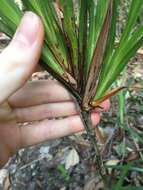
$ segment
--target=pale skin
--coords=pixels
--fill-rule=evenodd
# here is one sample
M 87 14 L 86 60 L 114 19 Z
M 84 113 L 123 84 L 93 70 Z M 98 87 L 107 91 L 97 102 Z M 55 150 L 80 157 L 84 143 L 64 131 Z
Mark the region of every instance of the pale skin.
M 40 18 L 33 13 L 29 12 L 24 15 L 24 16 L 13 39 L 9 45 L 0 55 L 0 167 L 2 167 L 8 160 L 14 154 L 21 148 L 34 145 L 45 141 L 51 139 L 59 138 L 65 136 L 81 131 L 84 129 L 73 99 L 69 94 L 58 82 L 50 80 L 44 81 L 27 82 L 37 67 L 40 55 L 44 37 L 44 33 L 43 26 L 40 20 Z M 91 115 L 93 126 L 97 125 L 100 119 L 99 114 L 101 110 L 95 109 Z M 104 101 L 101 106 L 105 112 L 109 107 L 109 101 Z M 19 123 L 23 123 L 26 122 L 31 122 L 29 124 L 23 127 L 19 127 Z M 55 117 L 64 117 L 63 119 L 53 120 L 48 120 Z M 32 123 L 34 121 L 38 121 L 36 124 Z

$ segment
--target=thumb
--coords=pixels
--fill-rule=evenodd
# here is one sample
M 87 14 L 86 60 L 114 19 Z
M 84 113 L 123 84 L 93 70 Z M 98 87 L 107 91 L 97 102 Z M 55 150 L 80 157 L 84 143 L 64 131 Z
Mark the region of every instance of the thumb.
M 19 27 L 18 28 L 11 42 L 7 48 L 0 54 L 0 103 L 1 103 L 5 100 L 25 83 L 28 79 L 32 73 L 39 59 L 43 42 L 44 34 L 43 26 L 41 21 L 40 18 L 33 13 L 31 12 L 27 12 L 23 17 Z

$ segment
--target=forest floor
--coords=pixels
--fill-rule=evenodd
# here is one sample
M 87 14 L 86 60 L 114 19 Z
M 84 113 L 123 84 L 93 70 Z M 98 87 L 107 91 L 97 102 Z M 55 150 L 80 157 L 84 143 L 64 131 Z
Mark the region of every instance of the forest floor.
M 97 174 L 96 165 L 92 159 L 93 151 L 90 147 L 86 133 L 82 132 L 71 136 L 46 142 L 36 146 L 20 150 L 0 172 L 0 189 L 7 190 L 76 190 L 99 190 L 106 189 Z M 111 99 L 111 107 L 109 111 L 102 114 L 101 121 L 96 129 L 97 139 L 102 153 L 102 157 L 108 172 L 108 183 L 120 186 L 125 186 L 129 185 L 136 186 L 143 186 L 143 110 L 143 91 L 141 88 L 143 84 L 143 52 L 141 49 L 135 58 L 130 62 L 121 85 L 130 84 L 131 88 L 129 88 L 124 96 L 125 100 L 125 115 L 124 126 L 120 124 L 119 119 L 120 121 L 118 106 L 118 95 Z M 48 80 L 49 76 L 47 72 L 41 72 L 33 75 L 32 80 Z M 6 44 L 6 40 L 1 37 L 0 42 L 0 49 L 2 50 Z

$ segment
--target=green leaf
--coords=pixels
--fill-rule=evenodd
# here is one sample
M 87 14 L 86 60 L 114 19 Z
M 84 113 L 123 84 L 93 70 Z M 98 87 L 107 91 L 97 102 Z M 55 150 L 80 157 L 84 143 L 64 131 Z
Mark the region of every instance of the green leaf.
M 0 30 L 3 31 L 4 29 L 6 33 L 7 32 L 9 36 L 12 36 L 16 30 L 17 27 L 20 22 L 20 21 L 22 14 L 22 13 L 19 8 L 14 2 L 13 0 L 1 0 L 0 3 L 0 15 L 1 19 L 0 21 L 1 25 L 0 26 L 1 26 Z
M 6 33 L 10 38 L 13 34 L 13 30 L 11 30 L 11 29 L 7 24 L 2 21 L 4 20 L 0 20 L 0 32 Z
M 66 40 L 67 40 L 67 46 L 69 49 L 69 54 L 70 52 L 69 59 L 70 57 L 69 61 L 71 61 L 72 71 L 74 75 L 74 76 L 77 80 L 78 74 L 78 47 L 77 32 L 76 21 L 74 12 L 74 8 L 73 1 L 71 0 L 60 0 L 60 4 L 63 8 L 63 14 L 64 18 L 63 19 L 63 28 Z
M 112 0 L 110 0 L 108 5 L 108 9 L 107 10 L 105 19 L 100 33 L 99 38 L 98 38 L 96 47 L 93 54 L 92 62 L 90 66 L 90 69 L 86 86 L 85 91 L 83 102 L 83 104 L 87 105 L 90 99 L 91 102 L 91 98 L 93 98 L 95 94 L 96 88 L 97 83 L 103 59 L 107 43 L 109 31 L 110 29 L 112 17 Z
M 123 170 L 121 174 L 118 182 L 117 182 L 115 190 L 118 190 L 122 187 L 124 180 L 127 175 L 132 164 L 133 163 L 128 163 L 127 165 L 123 166 Z
M 110 31 L 107 44 L 106 50 L 102 66 L 100 76 L 101 79 L 105 77 L 106 73 L 105 70 L 106 72 L 106 68 L 108 68 L 108 64 L 110 63 L 110 59 L 114 51 L 112 51 L 116 48 L 114 47 L 115 45 L 116 31 L 116 27 L 118 15 L 118 9 L 120 4 L 120 0 L 114 0 L 113 3 L 112 18 Z
M 87 66 L 87 73 L 85 74 L 88 74 L 88 72 L 92 59 L 93 55 L 97 42 L 98 39 L 106 16 L 107 11 L 109 4 L 109 0 L 91 0 L 89 1 L 88 1 L 89 19 L 89 31 L 88 36 L 87 53 L 87 63 L 86 68 Z
M 140 14 L 143 7 L 143 1 L 141 0 L 132 0 L 130 7 L 128 16 L 126 26 L 123 32 L 121 39 L 120 44 L 124 43 L 127 39 L 129 39 L 132 34 L 134 31 L 135 24 L 139 15 Z
M 79 74 L 78 85 L 80 89 L 78 90 L 82 91 L 85 84 L 84 71 L 84 66 L 86 67 L 85 57 L 86 55 L 87 38 L 87 26 L 88 22 L 87 17 L 88 11 L 87 13 L 88 9 L 88 5 L 87 0 L 83 1 L 84 0 L 79 0 L 80 9 L 79 22 L 79 32 L 78 36 L 79 52 L 78 50 L 79 56 Z
M 63 69 L 57 62 L 55 58 L 49 48 L 45 45 L 43 48 L 42 53 L 42 60 L 54 70 L 60 75 L 63 75 L 64 74 L 64 70 Z
M 50 49 L 53 55 L 57 61 L 59 65 L 64 67 L 64 71 L 68 69 L 67 56 L 67 49 L 63 34 L 55 15 L 54 9 L 52 1 L 48 0 L 27 0 L 25 1 L 23 0 L 23 3 L 25 7 L 25 10 L 31 10 L 39 15 L 42 19 L 45 29 L 45 39 L 46 43 Z
M 98 97 L 100 97 L 108 90 L 111 85 L 117 78 L 121 72 L 125 67 L 130 59 L 134 56 L 139 48 L 143 43 L 143 26 L 141 26 L 138 30 L 134 32 L 128 41 L 121 46 L 123 47 L 118 48 L 118 49 L 114 54 L 111 60 L 110 61 L 110 67 L 107 71 L 106 77 L 102 78 L 97 89 L 96 99 Z
M 138 16 L 143 7 L 143 1 L 139 0 L 139 1 L 132 0 L 131 6 L 129 12 L 126 26 L 120 40 L 119 45 L 116 49 L 115 51 L 112 45 L 112 49 L 113 48 L 110 54 L 111 55 L 113 55 L 106 58 L 106 59 L 101 70 L 100 80 L 98 85 L 96 97 L 93 99 L 96 99 L 102 96 L 109 88 L 112 84 L 117 78 L 121 72 L 125 67 L 130 59 L 136 54 L 136 52 L 143 42 L 142 38 L 143 36 L 142 26 L 140 26 L 140 28 L 135 31 L 132 29 L 134 29 L 134 25 L 136 21 Z
M 121 187 L 117 189 L 116 187 L 112 187 L 112 190 L 142 190 L 143 188 L 143 186 L 136 187 L 134 186 L 124 186 L 126 187 Z

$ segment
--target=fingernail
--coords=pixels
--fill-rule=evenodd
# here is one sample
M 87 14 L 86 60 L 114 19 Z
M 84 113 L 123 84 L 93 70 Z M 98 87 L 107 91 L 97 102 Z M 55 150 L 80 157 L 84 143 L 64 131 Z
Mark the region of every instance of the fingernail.
M 39 28 L 39 20 L 38 18 L 34 13 L 30 12 L 26 12 L 23 17 L 21 21 L 20 25 L 17 30 L 13 40 L 15 41 L 13 42 L 18 42 L 18 44 L 19 44 L 30 47 L 35 41 L 37 39 L 37 35 Z

